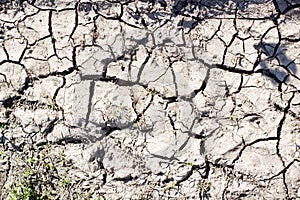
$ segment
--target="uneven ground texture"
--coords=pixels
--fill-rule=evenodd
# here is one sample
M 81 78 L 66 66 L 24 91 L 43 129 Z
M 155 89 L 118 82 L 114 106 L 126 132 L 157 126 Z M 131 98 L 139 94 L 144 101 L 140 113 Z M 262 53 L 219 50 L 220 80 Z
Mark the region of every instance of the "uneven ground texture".
M 300 189 L 299 155 L 300 149 L 300 50 L 300 0 L 226 0 L 222 1 L 212 0 L 112 0 L 108 1 L 40 0 L 16 1 L 0 0 L 0 162 L 0 199 L 7 199 L 300 199 Z

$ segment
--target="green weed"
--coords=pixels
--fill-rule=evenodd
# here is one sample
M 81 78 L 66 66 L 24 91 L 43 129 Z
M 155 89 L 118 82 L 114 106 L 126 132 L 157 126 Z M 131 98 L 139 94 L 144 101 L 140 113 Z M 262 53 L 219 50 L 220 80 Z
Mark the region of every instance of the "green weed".
M 3 123 L 1 123 L 0 128 L 0 133 L 2 133 L 3 132 L 5 128 L 5 124 Z
M 62 187 L 65 188 L 69 185 L 70 185 L 70 181 L 65 179 L 65 180 L 62 181 Z

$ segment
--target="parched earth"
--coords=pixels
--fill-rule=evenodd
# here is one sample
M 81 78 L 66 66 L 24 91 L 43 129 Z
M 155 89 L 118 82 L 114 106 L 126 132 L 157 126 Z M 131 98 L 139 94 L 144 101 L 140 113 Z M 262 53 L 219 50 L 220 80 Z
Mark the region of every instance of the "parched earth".
M 34 0 L 22 1 L 0 0 L 0 177 L 0 199 L 7 199 L 256 199 L 300 199 L 300 70 L 300 0 L 221 0 L 129 0 L 91 1 Z

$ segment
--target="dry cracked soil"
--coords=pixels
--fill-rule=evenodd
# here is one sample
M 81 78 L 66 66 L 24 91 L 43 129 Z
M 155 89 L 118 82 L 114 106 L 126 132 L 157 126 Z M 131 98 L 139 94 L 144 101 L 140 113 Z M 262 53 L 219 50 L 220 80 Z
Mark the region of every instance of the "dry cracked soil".
M 9 199 L 212 199 L 300 199 L 300 89 L 300 50 L 300 0 L 294 0 L 97 0 L 0 0 L 0 199 Z

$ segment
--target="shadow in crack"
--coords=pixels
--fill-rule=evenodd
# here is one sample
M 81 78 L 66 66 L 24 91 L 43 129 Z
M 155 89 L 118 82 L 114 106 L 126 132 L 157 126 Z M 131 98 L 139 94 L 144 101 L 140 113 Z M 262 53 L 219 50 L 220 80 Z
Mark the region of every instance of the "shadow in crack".
M 185 28 L 192 28 L 196 26 L 200 22 L 205 19 L 221 16 L 225 14 L 230 14 L 234 15 L 238 11 L 244 12 L 251 4 L 264 4 L 270 0 L 259 0 L 261 1 L 253 0 L 248 1 L 236 0 L 231 1 L 227 0 L 222 1 L 220 0 L 206 0 L 202 1 L 192 0 L 185 0 L 183 1 L 175 0 L 172 8 L 172 12 L 175 16 L 179 15 L 193 18 L 189 20 L 183 19 L 182 20 L 179 25 Z
M 200 1 L 196 0 L 174 0 L 173 11 L 174 14 L 182 14 L 186 12 L 190 14 L 196 12 L 197 8 L 201 11 L 198 14 L 199 18 L 201 16 L 210 17 L 225 13 L 228 14 L 234 14 L 236 10 L 242 11 L 246 11 L 247 8 L 252 4 L 262 4 L 270 2 L 270 0 L 250 0 L 246 1 L 242 0 L 204 0 Z M 276 8 L 283 13 L 285 13 L 292 9 L 299 7 L 300 1 L 298 0 L 274 0 L 272 2 Z M 157 0 L 159 3 L 164 0 Z
M 90 12 L 92 10 L 93 4 L 90 2 L 83 2 L 79 4 L 78 10 L 81 12 Z
M 261 57 L 266 57 L 262 59 L 261 58 L 260 65 L 261 69 L 266 73 L 267 77 L 271 78 L 272 82 L 276 84 L 277 83 L 287 83 L 291 80 L 290 79 L 291 76 L 296 77 L 297 69 L 295 62 L 289 58 L 286 54 L 287 48 L 285 45 L 281 45 L 273 43 L 267 43 L 261 42 L 260 44 L 253 46 L 260 52 Z
M 175 0 L 174 3 L 173 10 L 174 14 L 180 14 L 187 11 L 187 12 L 192 13 L 197 9 L 195 8 L 199 8 L 202 14 L 203 12 L 207 16 L 220 14 L 217 12 L 219 11 L 223 13 L 224 11 L 227 13 L 234 13 L 236 9 L 243 11 L 251 4 L 260 4 L 268 2 L 270 0 L 259 0 L 261 1 L 253 0 L 247 1 L 239 0 L 235 0 L 231 1 L 227 0 L 206 0 L 202 1 L 194 0 L 182 0 L 184 1 L 179 0 Z
M 22 151 L 21 147 L 17 145 L 12 141 L 3 135 L 0 137 L 0 144 L 10 144 L 10 148 L 11 147 L 13 151 L 17 152 L 21 152 Z
M 147 9 L 138 11 L 129 10 L 127 11 L 131 17 L 137 20 L 142 19 L 142 15 L 145 15 L 151 19 L 157 21 L 158 24 L 164 24 L 164 17 L 168 16 L 172 17 L 181 16 L 183 17 L 178 25 L 185 28 L 194 28 L 200 22 L 206 19 L 223 16 L 225 14 L 230 14 L 234 15 L 238 11 L 244 12 L 252 4 L 262 4 L 267 3 L 271 0 L 248 0 L 250 1 L 236 0 L 231 1 L 229 0 L 204 0 L 200 1 L 196 0 L 173 0 L 170 2 L 163 0 L 144 0 L 141 2 L 146 2 L 150 5 Z M 154 6 L 156 4 L 160 4 L 158 5 L 164 9 L 162 10 L 157 10 Z M 167 7 L 171 7 L 171 13 L 167 13 L 166 10 Z
M 273 1 L 275 5 L 276 9 L 277 7 L 278 9 L 281 13 L 285 13 L 291 10 L 300 6 L 300 1 L 298 0 L 277 0 Z

